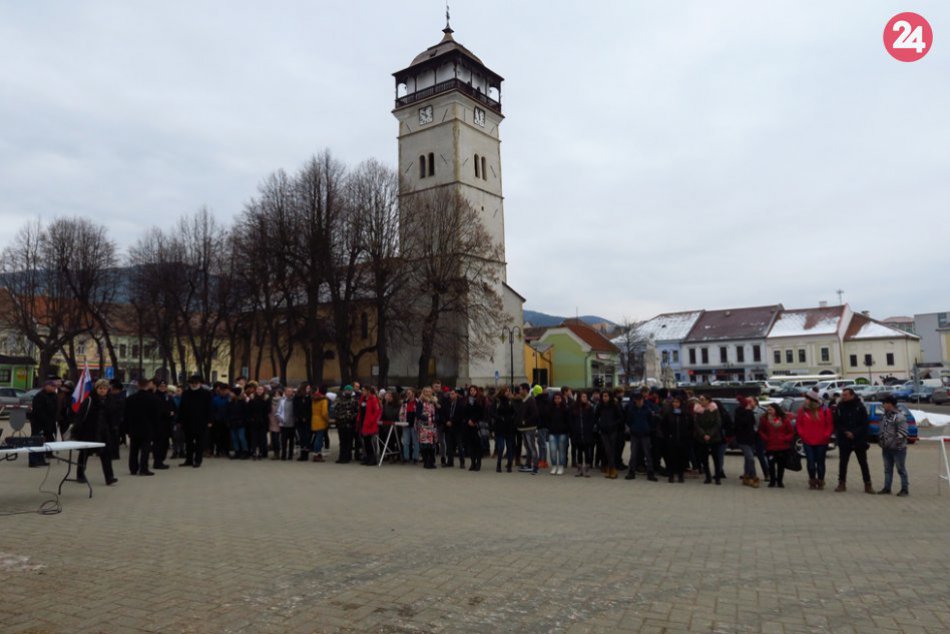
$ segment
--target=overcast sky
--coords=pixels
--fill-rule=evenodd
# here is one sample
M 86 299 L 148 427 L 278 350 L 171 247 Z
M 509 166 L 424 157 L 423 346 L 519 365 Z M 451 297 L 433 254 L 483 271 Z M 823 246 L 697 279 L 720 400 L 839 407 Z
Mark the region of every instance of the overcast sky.
M 869 309 L 875 317 L 950 309 L 950 235 L 945 220 L 950 204 L 950 4 L 943 2 L 824 1 L 530 2 L 454 0 L 451 9 L 456 38 L 504 78 L 502 144 L 509 282 L 536 311 L 644 319 L 662 311 L 778 303 L 795 308 L 835 300 L 838 287 L 855 310 Z M 168 224 L 206 204 L 224 221 L 238 213 L 263 177 L 280 167 L 292 171 L 324 147 L 351 165 L 372 156 L 394 166 L 397 152 L 393 73 L 442 36 L 444 3 L 434 0 L 395 2 L 273 0 L 269 2 L 0 0 L 0 243 L 6 244 L 23 223 L 38 216 L 86 215 L 108 225 L 123 247 L 135 242 L 147 225 Z M 934 28 L 935 46 L 922 61 L 901 64 L 885 52 L 881 33 L 891 16 L 907 9 L 923 14 Z

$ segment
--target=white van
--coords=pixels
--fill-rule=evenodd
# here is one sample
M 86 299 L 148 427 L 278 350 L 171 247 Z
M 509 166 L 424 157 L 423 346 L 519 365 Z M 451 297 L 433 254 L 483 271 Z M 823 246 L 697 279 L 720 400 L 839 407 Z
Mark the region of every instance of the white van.
M 828 380 L 819 382 L 813 387 L 823 399 L 826 394 L 830 396 L 840 392 L 845 388 L 855 386 L 855 380 Z

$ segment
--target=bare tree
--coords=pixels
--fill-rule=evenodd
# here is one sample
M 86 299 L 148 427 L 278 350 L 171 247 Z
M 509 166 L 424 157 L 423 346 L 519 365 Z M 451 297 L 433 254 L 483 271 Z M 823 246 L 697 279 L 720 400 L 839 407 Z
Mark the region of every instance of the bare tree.
M 501 271 L 501 252 L 492 241 L 473 208 L 462 195 L 448 188 L 415 193 L 402 198 L 402 248 L 411 273 L 411 295 L 420 299 L 416 304 L 421 323 L 419 338 L 421 346 L 418 369 L 418 385 L 426 385 L 430 380 L 429 361 L 437 349 L 451 350 L 463 357 L 473 358 L 487 355 L 500 327 L 500 317 L 503 313 L 500 293 Z
M 90 330 L 88 315 L 74 296 L 64 273 L 70 266 L 71 251 L 55 244 L 39 220 L 26 225 L 16 235 L 12 244 L 5 248 L 0 256 L 0 263 L 6 295 L 0 305 L 0 312 L 5 322 L 15 329 L 37 348 L 39 359 L 38 376 L 43 379 L 49 374 L 54 355 L 68 345 L 77 336 Z M 71 365 L 75 368 L 75 356 Z
M 620 359 L 627 384 L 632 379 L 637 377 L 644 378 L 645 368 L 645 356 L 647 349 L 648 339 L 640 332 L 640 327 L 644 322 L 624 317 L 621 322 L 621 334 L 612 341 L 620 350 Z

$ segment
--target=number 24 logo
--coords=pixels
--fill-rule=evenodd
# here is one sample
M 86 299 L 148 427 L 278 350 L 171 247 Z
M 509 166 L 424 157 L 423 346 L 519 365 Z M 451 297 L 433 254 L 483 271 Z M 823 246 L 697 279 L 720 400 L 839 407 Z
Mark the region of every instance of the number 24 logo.
M 927 43 L 923 40 L 923 28 L 921 24 L 914 27 L 906 20 L 898 20 L 892 27 L 892 31 L 900 31 L 900 33 L 894 41 L 892 45 L 894 49 L 914 49 L 919 54 L 927 47 Z

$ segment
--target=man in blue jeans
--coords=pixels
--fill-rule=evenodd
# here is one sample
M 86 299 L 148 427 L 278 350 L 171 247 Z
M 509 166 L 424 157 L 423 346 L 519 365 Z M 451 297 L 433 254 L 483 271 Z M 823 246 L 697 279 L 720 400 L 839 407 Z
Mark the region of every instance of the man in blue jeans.
M 652 435 L 656 426 L 656 413 L 650 404 L 645 403 L 644 395 L 640 392 L 634 392 L 625 412 L 625 422 L 630 434 L 631 444 L 631 450 L 628 475 L 624 479 L 633 480 L 636 476 L 636 470 L 641 455 L 646 468 L 647 478 L 650 481 L 657 481 L 652 456 Z
M 901 480 L 901 488 L 897 496 L 903 497 L 909 495 L 908 486 L 908 478 L 905 465 L 907 448 L 908 426 L 904 415 L 897 407 L 897 400 L 892 396 L 888 396 L 882 399 L 884 414 L 880 424 L 879 443 L 881 447 L 884 464 L 884 486 L 877 494 L 890 494 L 895 465 Z

